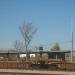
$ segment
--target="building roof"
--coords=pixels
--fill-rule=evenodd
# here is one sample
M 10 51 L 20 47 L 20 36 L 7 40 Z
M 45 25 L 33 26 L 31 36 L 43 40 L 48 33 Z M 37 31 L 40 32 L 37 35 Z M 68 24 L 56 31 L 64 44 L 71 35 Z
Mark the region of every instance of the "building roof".
M 70 53 L 71 51 L 70 50 L 66 51 L 67 50 L 63 50 L 59 51 L 42 51 L 42 53 Z M 17 50 L 0 50 L 0 53 L 19 53 L 19 51 Z M 29 51 L 29 53 L 40 53 L 40 51 Z M 24 51 L 20 51 L 20 53 L 27 53 Z

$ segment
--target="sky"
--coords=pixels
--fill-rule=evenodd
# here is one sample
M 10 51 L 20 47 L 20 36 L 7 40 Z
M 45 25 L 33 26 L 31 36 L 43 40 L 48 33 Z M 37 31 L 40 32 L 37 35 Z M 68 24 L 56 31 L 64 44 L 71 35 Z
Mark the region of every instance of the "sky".
M 20 26 L 25 22 L 23 21 L 32 23 L 33 26 L 37 28 L 37 32 L 34 36 L 31 43 L 32 46 L 36 46 L 43 45 L 44 47 L 47 46 L 49 47 L 50 46 L 56 42 L 58 42 L 60 45 L 62 49 L 67 49 L 71 48 L 71 42 L 68 41 L 71 41 L 71 31 L 73 31 L 74 33 L 74 37 L 75 37 L 75 0 L 0 0 L 0 49 L 5 48 L 13 48 L 14 46 L 14 41 L 17 40 L 21 40 L 22 42 L 23 38 L 20 32 L 19 27 Z M 75 38 L 73 39 L 75 40 Z M 75 47 L 75 44 L 74 45 Z

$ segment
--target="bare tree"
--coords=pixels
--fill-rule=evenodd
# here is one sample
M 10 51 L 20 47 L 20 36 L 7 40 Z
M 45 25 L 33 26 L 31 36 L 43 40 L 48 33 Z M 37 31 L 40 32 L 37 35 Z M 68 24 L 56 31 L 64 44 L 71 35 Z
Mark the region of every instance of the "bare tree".
M 28 48 L 30 43 L 32 39 L 34 34 L 35 34 L 37 29 L 33 27 L 32 23 L 26 23 L 24 22 L 22 26 L 18 27 L 20 28 L 20 31 L 23 37 L 25 42 L 25 48 L 27 57 L 26 55 L 26 62 L 28 59 Z
M 18 51 L 18 57 L 17 55 L 18 59 L 19 60 L 20 51 L 21 51 L 23 47 L 23 42 L 22 44 L 19 40 L 15 40 L 14 44 L 14 48 Z
M 60 51 L 60 48 L 59 43 L 55 43 L 55 44 L 51 49 L 51 51 Z

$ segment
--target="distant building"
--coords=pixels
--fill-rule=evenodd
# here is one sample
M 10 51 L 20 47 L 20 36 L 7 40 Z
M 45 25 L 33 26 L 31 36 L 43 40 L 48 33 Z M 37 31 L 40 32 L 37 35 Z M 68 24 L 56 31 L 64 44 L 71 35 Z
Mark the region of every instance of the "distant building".
M 41 59 L 44 60 L 42 59 L 47 60 L 48 59 L 52 60 L 56 60 L 61 61 L 59 60 L 64 61 L 69 61 L 70 59 L 70 51 L 42 51 Z M 20 59 L 21 58 L 26 58 L 26 54 L 27 53 L 23 52 L 18 53 L 18 51 L 12 50 L 13 51 L 9 50 L 11 51 L 0 51 L 0 58 L 1 60 L 5 58 L 6 59 L 13 60 L 17 60 L 19 54 Z M 29 52 L 30 56 L 30 59 L 35 59 L 39 60 L 40 58 L 40 51 L 35 52 L 37 51 L 32 51 L 34 52 Z M 75 52 L 73 52 L 74 57 L 73 55 L 75 61 Z

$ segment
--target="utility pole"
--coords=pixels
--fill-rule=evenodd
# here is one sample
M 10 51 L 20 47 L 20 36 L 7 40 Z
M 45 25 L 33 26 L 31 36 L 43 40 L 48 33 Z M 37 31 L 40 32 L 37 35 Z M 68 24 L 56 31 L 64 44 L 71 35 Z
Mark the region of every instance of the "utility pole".
M 73 62 L 73 31 L 72 33 L 72 46 L 71 50 L 72 48 L 71 53 L 71 62 Z
M 73 19 L 72 21 L 73 15 L 71 18 L 71 62 L 73 62 Z

